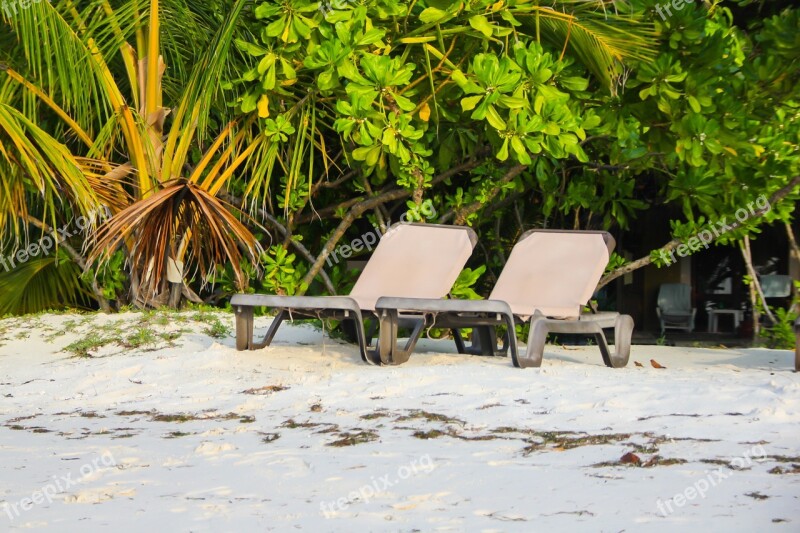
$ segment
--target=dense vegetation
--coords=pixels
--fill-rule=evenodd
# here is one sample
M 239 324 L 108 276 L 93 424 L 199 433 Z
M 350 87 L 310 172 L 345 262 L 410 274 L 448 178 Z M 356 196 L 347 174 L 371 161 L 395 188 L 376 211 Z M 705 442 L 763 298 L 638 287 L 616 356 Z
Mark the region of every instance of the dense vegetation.
M 707 225 L 765 197 L 772 205 L 718 237 L 721 243 L 745 243 L 761 224 L 792 220 L 800 192 L 800 68 L 800 14 L 781 2 L 688 2 L 662 19 L 653 0 L 539 2 L 527 0 L 415 0 L 250 1 L 51 1 L 4 13 L 0 48 L 0 254 L 11 259 L 22 249 L 31 256 L 7 270 L 0 263 L 0 315 L 68 305 L 101 306 L 177 304 L 181 298 L 219 302 L 238 289 L 289 294 L 347 292 L 355 274 L 326 259 L 341 245 L 375 227 L 383 229 L 401 217 L 474 226 L 482 237 L 476 263 L 459 281 L 462 296 L 486 269 L 481 282 L 490 286 L 518 234 L 534 226 L 626 230 L 642 210 L 669 203 L 680 208 L 681 217 L 670 222 L 673 240 L 652 244 L 653 253 L 628 264 L 616 256 L 604 281 L 661 259 Z M 31 253 L 47 234 L 60 242 L 48 253 Z M 52 232 L 61 227 L 74 235 L 58 240 Z M 113 217 L 90 217 L 106 205 Z

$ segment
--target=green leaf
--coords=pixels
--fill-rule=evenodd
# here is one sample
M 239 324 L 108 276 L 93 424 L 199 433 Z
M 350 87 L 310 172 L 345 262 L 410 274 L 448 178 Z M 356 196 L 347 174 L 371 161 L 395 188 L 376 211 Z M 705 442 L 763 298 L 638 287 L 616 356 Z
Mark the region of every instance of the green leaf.
M 523 164 L 530 164 L 532 161 L 522 141 L 517 136 L 511 137 L 511 145 L 516 155 L 519 162 Z
M 264 55 L 269 51 L 255 44 L 239 39 L 235 39 L 234 41 L 236 45 L 240 50 L 249 54 L 255 57 L 259 57 Z
M 364 46 L 377 43 L 381 41 L 385 35 L 386 31 L 382 29 L 374 28 L 367 31 L 361 38 L 357 40 L 356 44 L 359 46 Z
M 407 112 L 413 111 L 417 106 L 409 99 L 405 97 L 395 93 L 391 94 L 400 109 Z
M 488 108 L 486 118 L 491 126 L 498 130 L 505 130 L 507 126 L 505 122 L 502 118 L 497 111 L 494 106 L 489 105 Z
M 445 11 L 438 9 L 434 7 L 428 7 L 421 12 L 419 18 L 422 22 L 427 24 L 432 23 L 438 21 L 448 15 Z
M 481 15 L 475 15 L 469 19 L 470 26 L 479 31 L 486 37 L 491 37 L 493 32 L 492 27 L 488 20 L 485 16 Z
M 256 93 L 248 93 L 243 99 L 241 105 L 241 109 L 244 114 L 250 113 L 256 109 L 258 100 L 260 95 Z
M 478 103 L 483 97 L 483 95 L 478 95 L 476 96 L 466 97 L 461 100 L 462 111 L 469 111 L 475 108 Z
M 588 80 L 583 78 L 577 77 L 564 77 L 558 78 L 559 84 L 568 89 L 574 91 L 585 91 L 588 87 Z
M 509 151 L 509 139 L 505 138 L 502 145 L 500 150 L 496 153 L 496 158 L 501 161 L 505 161 L 508 159 Z
M 527 107 L 528 103 L 527 99 L 521 98 L 502 95 L 499 99 L 499 103 L 505 107 L 511 109 L 518 109 L 522 108 Z

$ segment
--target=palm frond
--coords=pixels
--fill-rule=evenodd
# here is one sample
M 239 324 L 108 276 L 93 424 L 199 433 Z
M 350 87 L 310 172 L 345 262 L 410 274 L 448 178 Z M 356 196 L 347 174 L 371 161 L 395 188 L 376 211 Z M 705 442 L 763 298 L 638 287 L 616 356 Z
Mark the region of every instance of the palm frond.
M 86 284 L 81 278 L 81 269 L 66 256 L 62 249 L 48 257 L 31 258 L 27 262 L 15 264 L 15 268 L 6 271 L 0 266 L 0 316 L 7 314 L 18 315 L 68 307 L 89 308 L 91 300 Z
M 140 281 L 140 294 L 152 300 L 165 289 L 167 263 L 169 259 L 179 259 L 177 251 L 185 237 L 190 240 L 186 259 L 187 271 L 199 272 L 204 281 L 217 264 L 228 262 L 234 266 L 237 282 L 243 289 L 246 281 L 239 267 L 242 257 L 240 245 L 251 261 L 255 261 L 261 250 L 256 239 L 232 212 L 232 207 L 194 184 L 185 180 L 175 180 L 165 183 L 163 189 L 132 205 L 112 218 L 99 228 L 88 262 L 90 264 L 108 256 L 125 243 L 130 246 L 131 268 Z
M 14 56 L 12 66 L 28 79 L 36 80 L 36 84 L 68 113 L 91 135 L 94 119 L 110 112 L 100 81 L 90 62 L 91 53 L 74 22 L 64 17 L 71 17 L 70 2 L 63 0 L 51 2 L 30 2 L 26 9 L 17 9 L 17 13 L 10 17 L 3 16 L 17 42 L 18 56 Z
M 540 35 L 541 39 L 560 51 L 566 46 L 590 72 L 609 89 L 621 71 L 621 63 L 627 59 L 649 60 L 655 56 L 653 23 L 644 21 L 640 13 L 632 12 L 610 17 L 609 9 L 615 9 L 615 3 L 602 0 L 563 0 L 559 2 L 563 10 L 559 11 L 551 7 L 531 6 L 514 11 L 514 15 L 523 23 L 521 29 L 530 35 Z
M 207 50 L 196 64 L 175 115 L 172 128 L 165 147 L 162 174 L 164 180 L 180 177 L 191 143 L 196 138 L 201 144 L 206 134 L 210 112 L 214 108 L 213 101 L 219 97 L 219 80 L 222 76 L 242 10 L 247 1 L 237 0 L 228 15 L 210 43 Z
M 35 124 L 21 112 L 5 104 L 0 104 L 0 157 L 10 169 L 21 174 L 9 180 L 13 188 L 22 182 L 38 193 L 45 216 L 53 226 L 57 225 L 56 211 L 62 204 L 68 204 L 79 213 L 87 214 L 101 203 L 99 199 L 77 162 L 66 146 L 59 142 Z M 0 208 L 6 209 L 0 218 L 18 216 L 27 210 L 26 203 L 0 203 Z

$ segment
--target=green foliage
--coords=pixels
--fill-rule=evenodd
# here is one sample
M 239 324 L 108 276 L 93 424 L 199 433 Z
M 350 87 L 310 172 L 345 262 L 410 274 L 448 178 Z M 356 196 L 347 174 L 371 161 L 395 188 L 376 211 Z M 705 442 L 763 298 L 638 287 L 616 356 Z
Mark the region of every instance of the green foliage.
M 63 324 L 63 329 L 51 330 L 47 338 L 51 342 L 69 332 L 76 333 L 80 338 L 64 347 L 64 351 L 72 354 L 77 357 L 95 357 L 101 349 L 108 351 L 115 347 L 121 350 L 151 351 L 178 345 L 177 342 L 183 334 L 198 330 L 209 336 L 220 339 L 228 337 L 231 333 L 229 317 L 221 316 L 218 310 L 205 306 L 189 306 L 189 311 L 182 312 L 164 308 L 134 313 L 123 319 L 106 321 L 98 320 L 96 315 L 88 315 L 81 320 L 67 319 Z M 38 326 L 46 330 L 47 326 Z
M 615 252 L 613 252 L 610 257 L 609 261 L 605 269 L 605 275 L 623 266 L 629 262 L 626 259 Z
M 380 187 L 391 177 L 395 185 L 413 192 L 418 205 L 424 192 L 432 188 L 435 175 L 483 145 L 491 146 L 497 161 L 531 164 L 536 157 L 589 160 L 581 144 L 588 131 L 598 127 L 601 119 L 582 101 L 590 99 L 588 69 L 607 81 L 622 57 L 645 57 L 651 44 L 646 40 L 647 26 L 636 26 L 641 13 L 636 11 L 613 17 L 616 24 L 594 24 L 609 17 L 592 11 L 591 6 L 565 3 L 570 8 L 559 14 L 522 0 L 500 3 L 483 0 L 466 4 L 392 1 L 350 3 L 335 1 L 315 12 L 316 2 L 262 3 L 255 11 L 257 21 L 254 41 L 237 40 L 237 48 L 252 60 L 253 67 L 227 86 L 242 85 L 243 94 L 238 102 L 241 113 L 259 115 L 261 132 L 271 141 L 254 164 L 247 191 L 267 201 L 264 179 L 272 180 L 276 172 L 283 174 L 279 199 L 289 214 L 306 206 L 295 195 L 312 196 L 310 184 L 326 178 L 330 168 L 329 151 L 336 151 L 361 176 L 346 186 L 361 191 L 364 179 Z M 559 57 L 565 42 L 577 50 L 582 67 L 575 64 L 574 57 Z M 546 50 L 540 34 L 564 37 L 557 47 Z M 489 192 L 506 170 L 499 164 L 485 190 Z M 469 191 L 463 197 L 468 202 L 480 201 L 481 193 Z M 513 33 L 514 43 L 504 42 Z M 495 193 L 482 195 L 491 200 Z
M 116 251 L 105 263 L 100 266 L 97 276 L 98 283 L 102 290 L 103 296 L 109 300 L 117 300 L 123 295 L 128 285 L 128 276 L 125 270 L 125 254 L 121 251 Z M 85 282 L 90 283 L 93 276 L 95 276 L 94 270 L 90 269 L 83 277 Z
M 775 325 L 763 328 L 761 332 L 761 337 L 767 348 L 791 350 L 795 348 L 796 339 L 794 331 L 794 323 L 798 316 L 798 314 L 789 310 L 781 308 L 777 308 L 772 310 L 777 322 Z
M 279 246 L 271 246 L 268 250 L 262 253 L 261 262 L 264 269 L 264 276 L 262 281 L 263 287 L 267 289 L 271 294 L 294 295 L 299 290 L 302 285 L 302 271 L 297 268 L 295 264 L 296 258 L 295 254 L 289 253 L 286 248 Z
M 450 296 L 456 299 L 480 299 L 481 297 L 473 288 L 483 274 L 486 270 L 486 265 L 482 265 L 475 269 L 467 268 L 461 271 L 450 292 Z
M 796 336 L 794 330 L 794 323 L 799 315 L 796 309 L 800 309 L 800 282 L 794 281 L 794 292 L 795 296 L 791 305 L 788 309 L 780 308 L 771 308 L 777 323 L 771 326 L 762 328 L 761 333 L 761 337 L 767 348 L 792 350 L 795 349 L 796 341 Z
M 71 343 L 63 349 L 77 357 L 91 357 L 91 352 L 107 344 L 108 340 L 102 336 L 96 333 L 90 333 L 90 334 Z
M 232 331 L 230 326 L 221 321 L 219 318 L 215 318 L 215 320 L 203 331 L 208 335 L 214 338 L 223 339 L 231 335 Z

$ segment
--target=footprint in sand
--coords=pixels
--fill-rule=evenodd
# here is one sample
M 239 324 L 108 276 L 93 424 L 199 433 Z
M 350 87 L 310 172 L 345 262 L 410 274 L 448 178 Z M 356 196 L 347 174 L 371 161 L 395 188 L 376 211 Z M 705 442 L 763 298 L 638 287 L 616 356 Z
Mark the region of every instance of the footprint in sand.
M 121 369 L 116 372 L 117 376 L 123 378 L 130 378 L 137 375 L 142 371 L 143 367 L 142 365 L 136 365 Z
M 95 489 L 90 489 L 82 490 L 72 494 L 67 494 L 64 499 L 65 503 L 75 503 L 94 504 L 99 503 L 117 498 L 133 498 L 136 494 L 136 490 L 132 488 L 125 489 L 114 486 L 108 486 Z
M 225 443 L 203 442 L 193 451 L 197 454 L 209 456 L 212 455 L 216 455 L 228 451 L 236 450 L 237 447 L 229 443 Z

